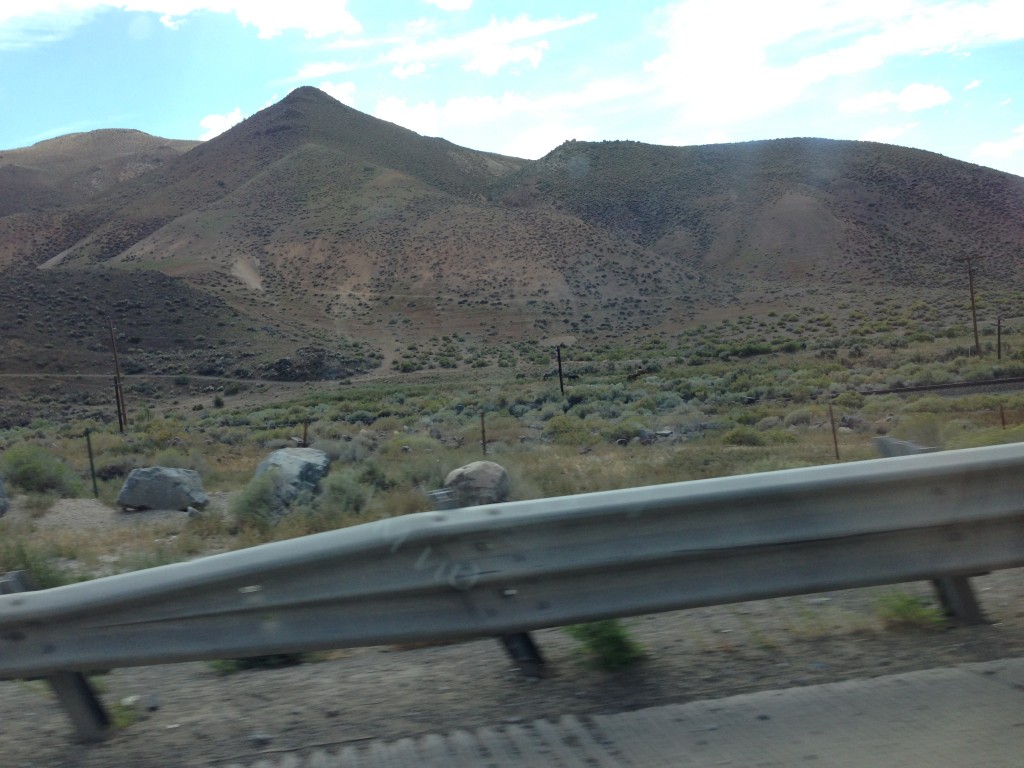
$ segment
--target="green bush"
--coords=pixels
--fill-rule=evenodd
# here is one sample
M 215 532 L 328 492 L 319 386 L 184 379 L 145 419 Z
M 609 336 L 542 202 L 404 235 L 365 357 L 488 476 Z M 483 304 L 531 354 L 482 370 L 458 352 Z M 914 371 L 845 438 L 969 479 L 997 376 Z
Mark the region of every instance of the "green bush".
M 4 536 L 0 540 L 0 573 L 15 571 L 27 571 L 35 588 L 46 589 L 70 583 L 71 579 L 57 566 L 57 555 L 32 544 L 14 540 Z
M 762 434 L 753 428 L 745 426 L 737 426 L 724 433 L 722 437 L 722 442 L 727 445 L 740 446 L 761 446 L 765 444 L 765 439 Z
M 63 497 L 75 497 L 81 494 L 83 485 L 81 480 L 70 467 L 60 459 L 39 446 L 27 444 L 13 447 L 7 450 L 0 459 L 0 475 L 12 485 L 27 493 L 53 493 Z
M 941 610 L 926 599 L 902 592 L 892 591 L 883 595 L 876 600 L 875 609 L 882 622 L 887 628 L 906 629 L 940 629 L 946 626 L 946 618 Z
M 631 638 L 623 624 L 614 618 L 595 622 L 565 627 L 565 631 L 582 645 L 590 663 L 595 667 L 611 671 L 619 670 L 635 664 L 644 658 L 644 652 L 641 646 Z
M 614 442 L 621 440 L 630 440 L 635 437 L 638 437 L 645 428 L 644 424 L 634 419 L 623 419 L 618 421 L 610 423 L 602 427 L 601 434 L 608 440 Z
M 852 391 L 848 391 L 842 393 L 835 398 L 834 403 L 838 406 L 845 409 L 856 410 L 862 408 L 865 402 L 865 396 L 858 392 Z
M 210 661 L 210 665 L 219 675 L 224 676 L 247 670 L 260 669 L 275 669 L 298 665 L 303 663 L 308 659 L 308 654 L 300 653 L 290 653 L 286 654 L 275 654 L 234 659 L 222 659 Z
M 805 426 L 810 425 L 813 419 L 813 415 L 811 411 L 806 409 L 801 409 L 793 411 L 786 415 L 784 422 L 785 426 Z
M 321 482 L 321 494 L 315 499 L 314 506 L 316 510 L 344 516 L 357 515 L 364 510 L 371 494 L 371 490 L 361 483 L 352 471 L 330 475 Z
M 276 472 L 270 471 L 253 478 L 237 495 L 231 505 L 230 512 L 239 526 L 243 528 L 252 528 L 258 531 L 265 532 L 276 518 L 280 504 L 276 494 Z
M 560 445 L 577 446 L 593 445 L 600 442 L 600 438 L 590 432 L 589 428 L 580 418 L 563 415 L 551 417 L 544 429 L 544 435 L 550 438 L 555 443 Z

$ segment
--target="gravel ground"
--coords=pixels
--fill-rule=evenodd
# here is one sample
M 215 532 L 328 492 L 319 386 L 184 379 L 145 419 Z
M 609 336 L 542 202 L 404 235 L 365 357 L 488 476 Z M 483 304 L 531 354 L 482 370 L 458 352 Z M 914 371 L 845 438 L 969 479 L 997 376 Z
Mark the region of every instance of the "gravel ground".
M 738 693 L 820 683 L 1024 655 L 1024 570 L 1017 568 L 973 580 L 990 624 L 939 629 L 884 629 L 878 616 L 877 599 L 894 590 L 930 596 L 929 584 L 846 591 L 721 606 L 626 619 L 631 633 L 646 649 L 646 660 L 627 670 L 609 674 L 586 666 L 576 642 L 557 628 L 534 633 L 547 659 L 547 676 L 539 682 L 522 678 L 494 639 L 423 648 L 375 647 L 318 654 L 314 662 L 284 669 L 247 671 L 221 677 L 210 664 L 194 663 L 115 670 L 98 679 L 103 698 L 122 723 L 101 745 L 77 745 L 69 723 L 41 681 L 0 681 L 0 768 L 38 766 L 204 766 L 379 737 L 397 737 L 574 714 L 581 716 L 727 696 Z M 111 526 L 139 523 L 85 502 L 81 508 L 59 508 L 44 518 L 46 525 Z

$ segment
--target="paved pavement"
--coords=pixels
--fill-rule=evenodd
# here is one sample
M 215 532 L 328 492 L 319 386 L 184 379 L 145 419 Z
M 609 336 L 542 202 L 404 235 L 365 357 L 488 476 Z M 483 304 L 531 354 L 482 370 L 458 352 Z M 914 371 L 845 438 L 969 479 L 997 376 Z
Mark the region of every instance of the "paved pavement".
M 664 766 L 732 766 L 834 768 L 881 766 L 890 768 L 1020 768 L 1024 765 L 1024 658 L 901 674 L 880 678 L 764 692 L 616 714 L 582 717 L 567 716 L 554 723 L 544 720 L 389 741 L 377 740 L 326 749 L 272 755 L 233 768 L 402 768 L 416 766 L 474 767 L 657 768 Z

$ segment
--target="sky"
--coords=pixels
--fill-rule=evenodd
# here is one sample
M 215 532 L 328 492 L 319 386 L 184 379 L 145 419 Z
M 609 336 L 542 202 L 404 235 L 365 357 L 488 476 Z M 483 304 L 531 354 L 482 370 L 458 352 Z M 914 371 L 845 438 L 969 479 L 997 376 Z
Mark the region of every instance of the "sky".
M 799 136 L 878 141 L 922 149 L 1024 176 L 1024 3 L 1017 0 L 483 0 L 0 0 L 0 149 L 13 149 L 65 134 L 104 128 L 133 128 L 171 139 L 209 139 L 303 85 L 312 85 L 360 111 L 463 146 L 526 158 L 539 158 L 565 141 L 627 139 L 656 144 L 689 145 Z

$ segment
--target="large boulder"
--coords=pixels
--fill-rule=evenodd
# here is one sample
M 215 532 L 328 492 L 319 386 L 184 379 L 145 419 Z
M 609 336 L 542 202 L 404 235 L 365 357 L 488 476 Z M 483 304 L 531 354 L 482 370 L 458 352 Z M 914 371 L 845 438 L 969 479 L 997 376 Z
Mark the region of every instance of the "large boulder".
M 457 505 L 463 507 L 505 502 L 510 498 L 511 484 L 507 471 L 499 464 L 488 461 L 477 461 L 451 471 L 445 479 L 445 487 L 452 491 Z
M 3 516 L 8 510 L 10 505 L 9 498 L 5 490 L 2 480 L 0 480 L 0 516 Z
M 319 490 L 319 481 L 328 474 L 330 460 L 326 453 L 320 450 L 309 448 L 283 448 L 268 455 L 258 466 L 254 476 L 258 477 L 269 472 L 274 472 L 275 494 L 282 507 L 287 507 L 304 492 L 315 495 Z
M 203 489 L 200 475 L 195 470 L 161 467 L 146 467 L 132 470 L 118 495 L 116 503 L 123 508 L 141 509 L 185 510 L 190 507 L 201 508 L 207 505 L 209 500 Z

